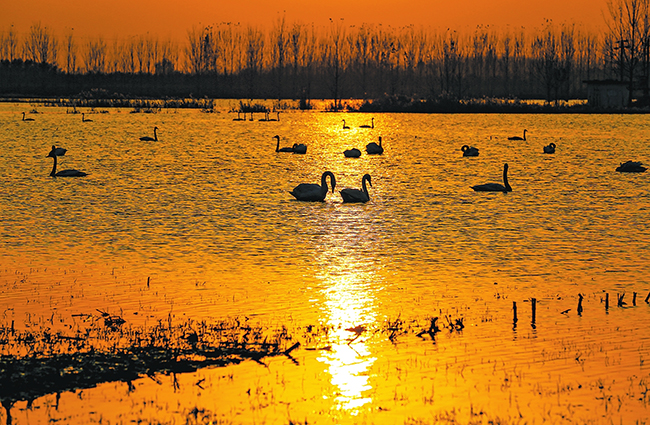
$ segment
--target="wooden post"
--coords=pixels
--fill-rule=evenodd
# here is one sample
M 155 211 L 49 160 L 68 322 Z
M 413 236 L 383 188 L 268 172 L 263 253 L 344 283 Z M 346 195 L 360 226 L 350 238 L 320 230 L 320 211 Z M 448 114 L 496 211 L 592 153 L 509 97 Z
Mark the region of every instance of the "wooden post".
M 534 329 L 536 326 L 536 305 L 537 301 L 536 298 L 532 298 L 531 300 L 532 314 L 531 324 Z
M 577 309 L 578 315 L 581 315 L 583 311 L 582 303 L 583 299 L 584 298 L 582 294 L 578 294 L 579 296 L 578 306 Z

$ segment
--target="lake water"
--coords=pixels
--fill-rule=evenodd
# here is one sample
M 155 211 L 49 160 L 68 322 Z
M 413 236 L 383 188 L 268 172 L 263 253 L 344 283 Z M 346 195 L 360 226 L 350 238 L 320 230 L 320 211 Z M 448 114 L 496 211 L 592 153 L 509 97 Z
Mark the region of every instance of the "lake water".
M 272 359 L 266 367 L 254 362 L 182 375 L 179 388 L 143 377 L 131 392 L 124 383 L 108 383 L 82 393 L 63 394 L 55 410 L 54 396 L 15 405 L 13 423 L 43 423 L 53 420 L 83 423 L 125 423 L 135 420 L 159 423 L 413 423 L 609 423 L 646 423 L 650 413 L 650 308 L 644 300 L 649 291 L 650 213 L 649 173 L 615 173 L 618 163 L 633 159 L 650 165 L 650 125 L 646 115 L 575 115 L 364 114 L 285 110 L 277 122 L 234 121 L 233 102 L 221 101 L 214 113 L 177 109 L 147 115 L 117 108 L 85 114 L 90 123 L 62 108 L 23 104 L 0 104 L 1 190 L 0 195 L 0 317 L 3 327 L 14 321 L 17 328 L 68 322 L 73 314 L 105 311 L 123 316 L 130 325 L 148 325 L 169 317 L 194 320 L 245 317 L 250 321 L 301 329 L 308 325 L 331 326 L 330 350 L 297 350 L 298 365 L 287 359 Z M 392 340 L 377 330 L 394 319 L 425 330 L 430 316 L 464 319 L 463 331 L 443 330 L 434 341 L 411 334 Z M 301 182 L 319 183 L 324 170 L 336 175 L 336 190 L 322 203 L 297 202 L 288 192 Z M 89 173 L 84 178 L 51 178 L 52 158 L 46 157 L 53 144 L 67 149 L 58 169 L 74 168 Z M 365 172 L 373 176 L 368 204 L 343 204 L 339 189 L 360 187 Z M 500 181 L 504 162 L 509 164 L 510 193 L 475 193 L 469 186 Z M 279 134 L 281 147 L 307 143 L 307 154 L 276 153 L 274 136 Z M 382 136 L 384 155 L 367 156 L 363 147 Z M 466 159 L 460 149 L 465 144 L 478 147 L 481 155 Z M 364 151 L 360 158 L 345 158 L 342 152 L 354 146 Z M 536 322 L 531 324 L 531 297 L 538 299 Z M 142 142 L 139 137 L 152 134 L 156 125 L 158 142 Z M 21 112 L 34 109 L 33 121 L 23 123 Z M 584 295 L 584 314 L 577 315 L 578 293 Z M 348 329 L 358 326 L 367 329 L 356 340 Z M 545 155 L 541 148 L 553 141 L 557 153 Z M 527 129 L 527 141 L 507 140 Z M 513 325 L 513 301 L 519 306 L 519 322 Z M 616 306 L 616 295 L 625 293 L 625 307 Z M 357 128 L 374 118 L 375 129 Z M 604 293 L 610 293 L 610 309 L 604 309 Z

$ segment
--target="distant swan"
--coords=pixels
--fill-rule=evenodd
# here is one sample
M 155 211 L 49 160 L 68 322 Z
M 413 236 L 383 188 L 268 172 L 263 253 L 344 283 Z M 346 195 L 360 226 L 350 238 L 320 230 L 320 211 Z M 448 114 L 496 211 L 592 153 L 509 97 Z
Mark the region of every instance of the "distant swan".
M 294 152 L 294 148 L 292 147 L 286 147 L 280 148 L 280 137 L 281 136 L 277 135 L 272 137 L 275 139 L 277 139 L 276 152 Z
M 512 189 L 508 182 L 507 174 L 508 170 L 508 164 L 505 162 L 503 172 L 503 180 L 504 184 L 494 183 L 488 183 L 479 185 L 471 186 L 472 189 L 476 191 L 480 191 L 503 192 L 508 192 L 512 191 Z
M 365 125 L 360 125 L 359 128 L 370 128 L 374 129 L 374 118 L 375 117 L 371 118 L 371 125 L 363 124 Z
M 258 121 L 267 122 L 269 121 L 269 112 L 267 111 L 265 111 L 265 115 L 264 118 L 259 119 Z
M 466 157 L 474 157 L 479 156 L 479 149 L 474 147 L 471 147 L 467 145 L 463 145 L 461 149 L 463 152 L 463 156 Z
M 89 119 L 85 119 L 85 113 L 82 113 L 82 122 L 93 122 L 93 120 Z
M 34 121 L 34 119 L 32 118 L 28 118 L 30 117 L 26 118 L 25 116 L 25 112 L 22 112 L 22 121 Z
M 241 118 L 241 111 L 237 111 L 237 118 L 234 118 L 233 121 L 245 121 L 245 118 Z
M 293 153 L 300 154 L 306 154 L 307 148 L 308 147 L 304 144 L 300 144 L 294 143 L 293 148 L 292 146 Z
M 280 115 L 279 111 L 276 111 L 277 116 L 277 120 L 276 118 L 268 118 L 268 112 L 267 115 L 267 120 L 270 121 L 280 121 Z
M 343 121 L 343 129 L 350 129 L 350 127 L 346 125 L 346 121 L 345 120 L 341 120 Z
M 348 149 L 344 151 L 344 156 L 347 157 L 357 158 L 361 156 L 361 152 L 360 150 L 356 148 L 351 148 L 353 149 Z
M 324 201 L 328 191 L 327 176 L 331 177 L 332 192 L 334 192 L 336 182 L 333 172 L 327 171 L 322 174 L 321 180 L 321 184 L 302 183 L 295 187 L 290 193 L 299 201 L 309 201 L 313 202 L 320 201 L 320 202 Z
M 552 142 L 548 145 L 543 147 L 543 152 L 547 154 L 551 154 L 555 153 L 556 146 L 555 143 Z
M 365 174 L 362 178 L 362 190 L 356 189 L 349 189 L 347 188 L 340 191 L 344 203 L 364 203 L 369 201 L 369 195 L 368 190 L 366 184 L 366 180 L 372 188 L 371 177 L 369 174 Z
M 508 137 L 508 140 L 521 140 L 526 141 L 526 135 L 527 131 L 525 128 L 523 131 L 523 138 L 519 136 Z
M 57 160 L 58 156 L 62 156 L 65 154 L 66 150 L 62 148 L 57 148 L 53 145 L 51 150 L 47 157 L 53 157 L 53 167 L 50 176 L 55 177 L 80 177 L 87 176 L 87 173 L 80 171 L 72 169 L 59 171 L 59 172 L 56 171 L 57 167 Z
M 382 138 L 380 135 L 378 139 L 379 143 L 379 144 L 372 142 L 366 145 L 366 152 L 369 154 L 383 154 L 384 150 L 382 146 Z
M 624 163 L 619 164 L 621 165 L 620 166 L 616 168 L 616 171 L 621 172 L 644 172 L 648 169 L 645 167 L 643 167 L 641 162 L 632 161 L 628 161 Z
M 146 136 L 140 137 L 139 140 L 144 141 L 158 141 L 157 134 L 157 127 L 154 127 L 154 137 Z

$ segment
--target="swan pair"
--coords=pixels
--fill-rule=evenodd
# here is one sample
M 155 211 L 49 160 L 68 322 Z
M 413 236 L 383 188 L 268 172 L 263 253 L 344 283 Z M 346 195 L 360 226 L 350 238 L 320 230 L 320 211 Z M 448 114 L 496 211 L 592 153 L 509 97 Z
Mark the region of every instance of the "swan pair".
M 291 147 L 284 147 L 280 148 L 280 135 L 276 135 L 272 137 L 277 140 L 276 148 L 275 152 L 289 152 L 299 154 L 306 154 L 307 148 L 308 147 L 304 144 L 300 144 L 296 143 Z
M 327 180 L 329 176 L 333 193 L 337 184 L 333 172 L 327 171 L 322 174 L 321 185 L 309 183 L 302 183 L 297 186 L 290 192 L 298 201 L 323 202 L 329 190 Z M 368 173 L 362 177 L 362 189 L 344 189 L 340 191 L 344 203 L 364 203 L 369 201 L 369 196 L 366 181 L 372 188 L 371 177 Z
M 475 191 L 501 192 L 509 192 L 513 190 L 509 184 L 507 176 L 508 168 L 508 164 L 505 162 L 503 170 L 503 184 L 497 183 L 488 183 L 472 186 L 470 187 Z
M 63 148 L 58 148 L 53 145 L 51 150 L 46 157 L 53 157 L 53 167 L 50 176 L 55 177 L 80 177 L 87 176 L 87 173 L 73 169 L 57 171 L 57 158 L 60 156 L 64 156 L 67 150 Z
M 471 147 L 467 145 L 463 145 L 461 149 L 464 157 L 474 157 L 479 156 L 479 149 L 474 147 Z

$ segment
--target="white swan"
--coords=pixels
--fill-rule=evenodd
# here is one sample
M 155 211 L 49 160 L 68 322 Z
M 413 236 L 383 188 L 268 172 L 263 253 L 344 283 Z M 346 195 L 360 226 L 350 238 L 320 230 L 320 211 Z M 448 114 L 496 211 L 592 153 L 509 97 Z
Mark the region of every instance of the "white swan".
M 144 141 L 158 141 L 157 134 L 157 127 L 154 127 L 154 137 L 146 136 L 140 137 L 139 140 Z
M 463 145 L 461 148 L 464 157 L 474 157 L 479 156 L 479 149 L 474 147 L 471 147 L 467 145 Z
M 371 118 L 371 125 L 363 124 L 365 125 L 360 125 L 359 128 L 370 128 L 374 129 L 374 118 L 375 117 Z
M 616 171 L 621 172 L 644 172 L 648 169 L 645 167 L 643 167 L 641 162 L 633 161 L 628 161 L 624 163 L 621 163 L 619 167 L 616 168 Z
M 346 121 L 345 120 L 341 120 L 343 121 L 343 129 L 350 129 L 350 127 L 346 125 Z
M 512 189 L 508 182 L 507 174 L 508 170 L 508 164 L 505 162 L 503 172 L 503 180 L 504 184 L 496 183 L 487 183 L 479 185 L 471 186 L 472 189 L 476 191 L 480 191 L 503 192 L 508 192 L 512 191 Z
M 62 148 L 57 148 L 53 145 L 51 150 L 47 157 L 53 157 L 53 167 L 50 176 L 55 177 L 80 177 L 87 176 L 87 173 L 80 171 L 72 169 L 64 170 L 57 172 L 57 160 L 58 156 L 63 156 L 67 150 Z
M 292 147 L 286 147 L 280 148 L 280 136 L 278 135 L 273 136 L 274 139 L 277 139 L 276 152 L 294 152 L 294 148 Z
M 366 145 L 366 152 L 369 154 L 383 154 L 384 150 L 382 146 L 382 138 L 380 135 L 378 139 L 379 143 L 379 144 L 372 142 Z
M 85 119 L 85 113 L 82 113 L 82 122 L 93 122 L 93 120 L 89 119 Z
M 543 147 L 543 152 L 547 154 L 551 154 L 555 153 L 556 145 L 556 144 L 552 142 L 548 145 Z
M 294 143 L 293 148 L 292 146 L 293 153 L 298 154 L 306 154 L 307 148 L 308 147 L 304 144 L 302 144 Z
M 366 184 L 366 180 L 372 188 L 371 177 L 369 174 L 365 174 L 362 178 L 362 189 L 351 189 L 347 188 L 340 191 L 344 203 L 364 203 L 369 201 L 369 195 L 368 190 Z
M 27 117 L 26 119 L 25 114 L 25 112 L 22 112 L 22 121 L 34 121 L 34 119 L 32 118 Z
M 324 201 L 328 191 L 328 187 L 326 178 L 330 175 L 332 188 L 332 192 L 334 192 L 336 182 L 333 172 L 327 171 L 322 174 L 321 180 L 321 184 L 302 183 L 295 187 L 290 193 L 299 201 L 309 201 L 313 202 L 320 201 L 320 202 Z
M 344 151 L 344 156 L 347 157 L 357 158 L 361 156 L 361 152 L 360 150 L 356 148 L 351 148 L 353 149 L 348 149 Z
M 527 131 L 525 128 L 523 131 L 523 138 L 519 136 L 508 137 L 508 140 L 521 140 L 526 141 L 526 135 Z

